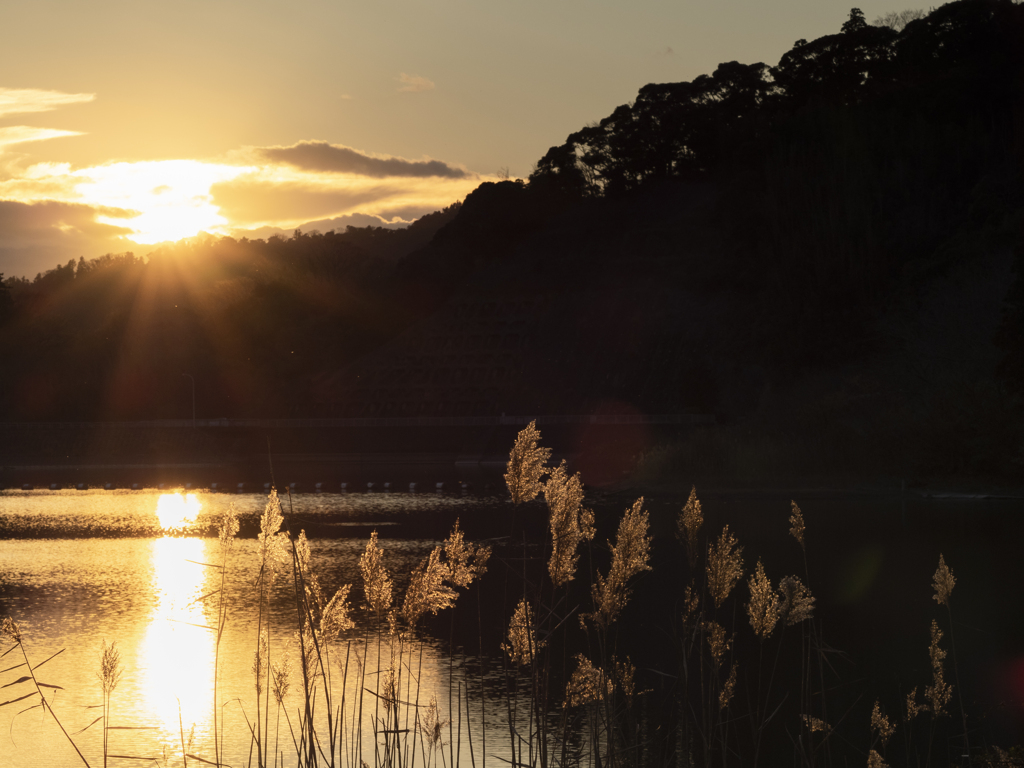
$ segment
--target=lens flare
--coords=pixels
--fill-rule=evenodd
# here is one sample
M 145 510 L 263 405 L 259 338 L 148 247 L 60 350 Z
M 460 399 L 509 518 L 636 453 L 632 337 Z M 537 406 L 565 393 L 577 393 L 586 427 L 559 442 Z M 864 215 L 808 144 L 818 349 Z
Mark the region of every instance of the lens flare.
M 181 530 L 194 523 L 202 506 L 195 494 L 188 494 L 175 493 L 171 494 L 162 494 L 158 500 L 156 514 L 159 519 L 162 528 L 166 531 Z

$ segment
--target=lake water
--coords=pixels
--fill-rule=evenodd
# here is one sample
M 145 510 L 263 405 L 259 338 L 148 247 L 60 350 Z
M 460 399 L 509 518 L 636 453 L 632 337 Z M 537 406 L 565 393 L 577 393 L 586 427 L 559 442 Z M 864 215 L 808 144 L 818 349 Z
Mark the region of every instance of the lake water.
M 108 753 L 157 759 L 161 765 L 179 764 L 184 733 L 185 751 L 211 761 L 215 634 L 205 627 L 216 623 L 216 599 L 196 600 L 219 588 L 219 571 L 201 563 L 220 563 L 220 541 L 208 535 L 212 519 L 231 503 L 251 531 L 267 499 L 260 495 L 197 494 L 190 500 L 198 507 L 196 521 L 166 520 L 166 508 L 181 510 L 184 496 L 153 491 L 55 491 L 7 492 L 0 497 L 0 614 L 15 617 L 33 666 L 62 651 L 38 671 L 38 680 L 61 688 L 52 690 L 53 707 L 68 732 L 74 734 L 92 723 L 103 711 L 95 708 L 103 701 L 97 675 L 103 642 L 117 643 L 125 673 L 112 696 Z M 421 525 L 425 518 L 478 511 L 501 502 L 476 498 L 407 495 L 298 495 L 284 504 L 292 527 L 310 527 L 331 534 L 312 541 L 314 567 L 328 595 L 347 582 L 357 585 L 352 591 L 351 603 L 363 602 L 358 563 L 371 529 L 379 530 L 387 564 L 399 586 L 447 532 L 442 522 L 437 539 L 404 536 L 412 513 Z M 232 766 L 248 765 L 251 741 L 247 719 L 255 719 L 255 695 L 251 670 L 257 633 L 254 584 L 259 570 L 255 538 L 236 538 L 229 552 L 226 597 L 227 623 L 220 650 L 217 701 L 221 704 L 224 761 Z M 51 718 L 38 708 L 19 714 L 35 697 L 0 708 L 0 766 L 69 766 L 82 763 Z M 362 611 L 356 610 L 357 626 L 332 649 L 335 696 L 346 690 L 346 722 L 350 723 L 360 687 L 377 690 L 376 634 L 366 643 L 368 627 L 373 623 Z M 419 698 L 423 704 L 435 695 L 445 716 L 449 710 L 449 672 L 454 670 L 456 697 L 466 677 L 458 671 L 476 658 L 449 655 L 449 644 L 422 632 L 404 646 L 404 660 L 419 679 Z M 284 701 L 294 725 L 300 704 L 296 620 L 290 571 L 275 580 L 271 617 L 271 664 L 287 652 L 293 663 L 291 692 Z M 504 703 L 482 702 L 478 689 L 467 699 L 473 716 L 465 715 L 459 746 L 468 765 L 470 742 L 478 753 L 484 748 L 480 724 L 504 722 Z M 273 700 L 269 727 L 272 747 L 276 744 L 287 764 L 294 764 L 294 749 L 286 717 L 279 719 Z M 73 738 L 90 765 L 103 765 L 100 722 Z M 373 764 L 374 736 L 369 725 L 374 699 L 364 696 L 363 758 Z M 32 691 L 30 682 L 1 689 L 0 699 L 7 701 Z M 3 670 L 23 662 L 18 649 L 4 657 Z M 1 686 L 24 674 L 24 666 L 2 675 Z M 366 660 L 366 678 L 359 678 L 360 660 Z M 479 667 L 473 669 L 477 687 L 482 684 Z M 180 524 L 172 535 L 163 524 Z M 402 692 L 415 698 L 415 686 Z M 342 665 L 348 660 L 347 683 Z
M 231 503 L 242 516 L 242 531 L 230 550 L 226 590 L 227 624 L 221 647 L 216 696 L 223 740 L 222 762 L 236 767 L 251 764 L 249 723 L 256 717 L 252 670 L 256 636 L 256 527 L 265 496 L 198 493 L 193 500 L 194 522 L 172 518 L 191 511 L 185 497 L 153 491 L 64 490 L 0 493 L 0 615 L 16 618 L 33 666 L 60 652 L 38 671 L 60 720 L 91 766 L 103 765 L 101 724 L 90 725 L 100 714 L 99 660 L 103 643 L 117 643 L 125 673 L 112 698 L 108 753 L 151 760 L 111 759 L 118 765 L 181 765 L 183 752 L 213 761 L 214 664 L 216 599 L 198 600 L 219 587 L 219 571 L 201 564 L 221 561 L 212 521 Z M 842 650 L 838 699 L 868 710 L 876 696 L 895 708 L 911 686 L 928 684 L 928 625 L 935 611 L 930 584 L 939 551 L 957 574 L 957 642 L 961 679 L 977 716 L 971 723 L 1003 747 L 1024 735 L 1024 615 L 1019 596 L 1019 557 L 1024 538 L 1024 508 L 1019 501 L 931 500 L 893 496 L 805 496 L 801 499 L 808 525 L 808 559 L 821 619 L 832 645 Z M 543 576 L 543 551 L 507 545 L 512 505 L 497 496 L 362 494 L 302 494 L 282 500 L 288 527 L 310 535 L 315 568 L 328 595 L 349 582 L 356 625 L 333 648 L 332 685 L 338 704 L 344 691 L 346 733 L 359 732 L 363 760 L 374 765 L 373 695 L 363 694 L 362 727 L 352 726 L 360 689 L 378 690 L 377 640 L 363 603 L 358 560 L 375 528 L 400 597 L 413 570 L 460 518 L 468 540 L 488 540 L 496 547 L 488 575 L 459 599 L 456 609 L 429 620 L 403 647 L 404 699 L 422 703 L 436 696 L 442 715 L 454 721 L 441 740 L 450 742 L 460 768 L 501 764 L 509 755 L 508 708 L 499 646 L 520 588 L 511 578 L 530 559 Z M 650 499 L 654 570 L 640 579 L 618 635 L 622 646 L 630 648 L 649 702 L 671 701 L 674 666 L 671 623 L 678 615 L 684 558 L 674 537 L 675 516 L 685 499 L 667 495 Z M 708 493 L 702 496 L 708 533 L 728 523 L 744 543 L 747 571 L 759 557 L 770 574 L 794 573 L 799 551 L 788 537 L 789 494 Z M 83 764 L 52 720 L 29 699 L 0 706 L 0 768 Z M 271 612 L 271 662 L 288 653 L 293 661 L 292 687 L 280 716 L 272 699 L 268 728 L 271 749 L 282 754 L 285 766 L 296 762 L 288 718 L 296 725 L 300 703 L 292 584 L 286 575 L 276 579 Z M 608 538 L 631 497 L 597 497 L 598 545 Z M 0 659 L 0 686 L 24 674 L 17 648 Z M 536 541 L 547 533 L 543 508 L 537 503 L 521 513 Z M 33 690 L 24 682 L 0 689 L 0 701 L 10 701 Z M 360 757 L 351 741 L 340 765 L 358 765 Z M 583 583 L 575 598 L 585 608 L 588 586 Z

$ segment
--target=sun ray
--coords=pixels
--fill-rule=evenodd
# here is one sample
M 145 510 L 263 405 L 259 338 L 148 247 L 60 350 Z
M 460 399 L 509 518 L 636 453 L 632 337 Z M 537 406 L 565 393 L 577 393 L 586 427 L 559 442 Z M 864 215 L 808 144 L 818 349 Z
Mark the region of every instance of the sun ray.
M 139 244 L 152 244 L 192 236 L 202 231 L 220 233 L 229 223 L 211 199 L 210 188 L 216 183 L 230 180 L 252 169 L 244 167 L 210 163 L 192 160 L 165 160 L 132 163 L 122 162 L 75 171 L 71 175 L 78 179 L 75 190 L 83 202 L 95 205 L 137 211 L 138 215 L 128 218 L 113 216 L 97 216 L 99 223 L 130 227 L 133 231 L 129 238 Z

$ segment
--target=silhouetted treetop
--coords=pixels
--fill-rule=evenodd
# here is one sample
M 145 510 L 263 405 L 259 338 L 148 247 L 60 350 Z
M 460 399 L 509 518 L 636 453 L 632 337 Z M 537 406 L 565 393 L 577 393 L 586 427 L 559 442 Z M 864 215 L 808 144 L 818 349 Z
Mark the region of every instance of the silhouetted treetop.
M 775 65 L 722 63 L 712 75 L 701 75 L 690 82 L 651 84 L 641 88 L 635 101 L 615 109 L 611 115 L 570 135 L 564 144 L 549 149 L 530 178 L 531 186 L 548 193 L 580 197 L 626 192 L 654 179 L 697 177 L 720 169 L 731 161 L 745 161 L 771 130 L 796 112 L 810 108 L 848 106 L 895 94 L 911 101 L 921 97 L 908 89 L 954 77 L 962 88 L 964 76 L 976 81 L 981 90 L 1011 86 L 1019 96 L 1024 10 L 1010 0 L 962 0 L 944 5 L 920 19 L 909 13 L 905 20 L 869 25 L 860 9 L 854 8 L 838 33 L 811 41 L 799 40 Z

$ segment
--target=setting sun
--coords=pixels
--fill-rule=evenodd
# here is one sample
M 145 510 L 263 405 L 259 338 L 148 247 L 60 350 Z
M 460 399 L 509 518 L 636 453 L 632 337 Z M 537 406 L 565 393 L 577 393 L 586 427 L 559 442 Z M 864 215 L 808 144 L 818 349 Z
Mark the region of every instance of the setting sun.
M 214 183 L 230 180 L 250 170 L 246 167 L 213 164 L 190 160 L 169 160 L 152 162 L 118 163 L 76 171 L 72 175 L 80 179 L 74 187 L 84 202 L 101 207 L 118 208 L 138 213 L 127 217 L 104 215 L 96 217 L 100 223 L 126 227 L 134 230 L 129 239 L 141 244 L 150 244 L 192 236 L 201 231 L 215 232 L 228 223 L 211 200 L 210 189 Z

